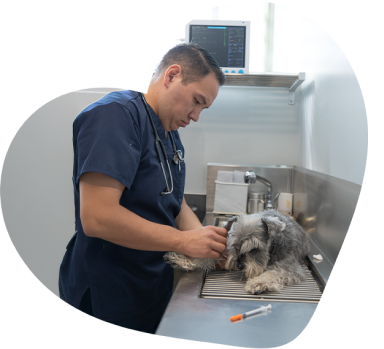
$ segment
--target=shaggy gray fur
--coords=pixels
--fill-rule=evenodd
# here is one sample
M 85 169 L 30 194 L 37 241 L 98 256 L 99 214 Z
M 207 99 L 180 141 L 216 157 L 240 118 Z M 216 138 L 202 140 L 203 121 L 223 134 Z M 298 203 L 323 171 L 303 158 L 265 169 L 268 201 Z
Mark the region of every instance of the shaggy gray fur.
M 280 291 L 284 285 L 293 285 L 305 279 L 305 273 L 301 265 L 305 263 L 305 258 L 309 251 L 309 245 L 306 233 L 295 221 L 274 210 L 267 210 L 250 215 L 234 216 L 227 223 L 225 227 L 228 231 L 227 246 L 225 253 L 227 260 L 225 266 L 226 270 L 242 270 L 248 280 L 245 287 L 245 291 L 252 294 L 257 294 L 267 291 Z M 169 252 L 163 257 L 171 266 L 185 270 L 203 269 L 208 270 L 215 269 L 215 260 L 206 258 L 192 258 L 179 253 Z

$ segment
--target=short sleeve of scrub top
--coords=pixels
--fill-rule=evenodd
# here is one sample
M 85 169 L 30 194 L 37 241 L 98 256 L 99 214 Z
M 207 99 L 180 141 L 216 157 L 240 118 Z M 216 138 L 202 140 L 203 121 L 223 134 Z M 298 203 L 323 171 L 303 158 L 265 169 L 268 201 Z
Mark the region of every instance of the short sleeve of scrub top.
M 138 128 L 130 114 L 128 109 L 118 103 L 109 103 L 111 104 L 97 106 L 92 109 L 92 113 L 84 113 L 80 116 L 87 119 L 80 123 L 82 127 L 78 130 L 74 130 L 74 134 L 78 134 L 77 139 L 77 167 L 76 184 L 78 185 L 80 177 L 83 173 L 90 172 L 98 172 L 109 176 L 117 180 L 129 189 L 133 181 L 140 162 L 141 147 L 140 142 L 140 134 Z

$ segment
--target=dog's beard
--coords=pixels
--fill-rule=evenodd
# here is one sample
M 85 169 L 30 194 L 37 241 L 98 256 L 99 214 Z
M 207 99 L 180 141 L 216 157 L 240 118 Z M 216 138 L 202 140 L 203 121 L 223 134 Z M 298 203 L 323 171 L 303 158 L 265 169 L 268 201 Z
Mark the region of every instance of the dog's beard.
M 263 264 L 258 263 L 257 259 L 255 259 L 255 256 L 259 253 L 257 252 L 253 252 L 255 253 L 250 252 L 245 255 L 244 266 L 245 266 L 243 270 L 246 277 L 249 278 L 253 278 L 258 276 L 264 272 L 267 263 L 265 261 L 265 265 Z
M 226 262 L 225 268 L 228 270 L 242 270 L 246 277 L 251 278 L 258 276 L 263 273 L 267 265 L 268 261 L 268 254 L 263 250 L 253 250 L 239 256 L 236 252 L 232 251 L 229 255 Z M 243 269 L 239 269 L 238 265 L 243 265 Z
M 237 258 L 235 254 L 230 252 L 226 261 L 225 268 L 225 269 L 230 270 L 238 270 L 237 265 Z

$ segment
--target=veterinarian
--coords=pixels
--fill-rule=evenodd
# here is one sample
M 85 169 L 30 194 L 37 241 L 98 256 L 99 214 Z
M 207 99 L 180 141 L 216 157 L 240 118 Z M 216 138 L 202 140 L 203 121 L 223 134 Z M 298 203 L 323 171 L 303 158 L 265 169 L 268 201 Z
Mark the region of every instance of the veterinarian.
M 171 296 L 173 284 L 173 269 L 162 259 L 166 251 L 180 252 L 192 257 L 217 258 L 225 250 L 227 233 L 224 228 L 212 227 L 203 227 L 184 199 L 185 172 L 184 151 L 177 129 L 198 121 L 202 110 L 211 106 L 225 80 L 225 76 L 212 56 L 205 50 L 195 44 L 181 44 L 170 50 L 163 58 L 151 81 L 147 94 L 130 91 L 112 92 L 84 109 L 73 122 L 73 142 L 74 156 L 73 177 L 76 232 L 68 244 L 60 269 L 59 281 L 60 297 L 73 306 L 92 316 L 120 326 L 150 333 L 155 332 Z M 165 161 L 160 145 L 155 144 L 156 133 L 164 145 L 169 161 Z

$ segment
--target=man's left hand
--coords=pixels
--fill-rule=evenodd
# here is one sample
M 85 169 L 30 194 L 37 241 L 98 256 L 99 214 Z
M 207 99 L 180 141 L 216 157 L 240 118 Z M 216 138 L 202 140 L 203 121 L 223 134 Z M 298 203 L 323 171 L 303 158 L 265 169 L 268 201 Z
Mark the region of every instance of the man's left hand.
M 216 270 L 223 270 L 225 269 L 225 265 L 227 258 L 227 256 L 224 256 L 222 253 L 220 256 L 220 260 L 218 261 L 216 261 L 215 266 L 216 266 Z

